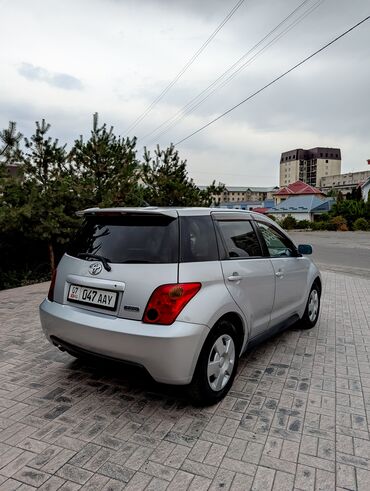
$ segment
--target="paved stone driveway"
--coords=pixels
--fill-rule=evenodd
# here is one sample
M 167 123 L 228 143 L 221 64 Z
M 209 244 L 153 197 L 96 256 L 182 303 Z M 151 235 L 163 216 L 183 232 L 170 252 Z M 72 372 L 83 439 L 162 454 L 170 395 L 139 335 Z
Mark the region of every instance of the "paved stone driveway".
M 0 292 L 0 490 L 29 490 L 37 488 L 45 490 L 119 490 L 204 490 L 208 489 L 259 490 L 322 489 L 370 490 L 370 279 L 325 273 L 323 307 L 319 325 L 311 331 L 290 330 L 274 338 L 243 358 L 233 389 L 219 406 L 204 409 L 194 408 L 182 398 L 183 392 L 154 384 L 134 374 L 125 375 L 119 365 L 90 367 L 58 351 L 45 341 L 40 330 L 37 308 L 47 289 L 45 284 Z

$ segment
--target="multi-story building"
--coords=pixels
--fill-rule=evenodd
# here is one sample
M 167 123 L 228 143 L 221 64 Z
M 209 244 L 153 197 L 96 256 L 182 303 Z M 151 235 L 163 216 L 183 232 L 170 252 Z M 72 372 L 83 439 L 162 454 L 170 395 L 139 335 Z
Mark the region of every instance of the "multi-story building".
M 299 180 L 313 186 L 318 186 L 322 177 L 340 174 L 341 170 L 341 152 L 339 148 L 316 147 L 308 150 L 302 149 L 296 149 L 281 153 L 280 166 L 280 186 L 286 186 Z
M 214 204 L 218 205 L 233 204 L 257 202 L 262 202 L 273 199 L 273 194 L 279 189 L 277 186 L 263 187 L 251 187 L 243 186 L 239 187 L 233 186 L 225 186 L 223 193 L 213 195 Z M 199 189 L 206 189 L 206 186 L 198 186 Z
M 263 201 L 273 199 L 273 193 L 277 191 L 278 187 L 270 186 L 272 187 L 242 187 L 226 186 L 224 191 L 220 197 L 220 203 L 232 203 L 254 201 Z
M 350 173 L 333 175 L 327 176 L 323 176 L 320 181 L 319 186 L 322 191 L 327 192 L 333 189 L 341 191 L 343 195 L 350 193 L 364 182 L 370 177 L 370 170 L 368 171 L 362 171 Z

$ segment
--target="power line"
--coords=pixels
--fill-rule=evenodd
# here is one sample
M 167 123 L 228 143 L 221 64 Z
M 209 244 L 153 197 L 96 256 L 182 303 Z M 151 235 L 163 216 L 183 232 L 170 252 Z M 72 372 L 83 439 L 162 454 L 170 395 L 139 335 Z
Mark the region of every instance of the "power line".
M 370 16 L 368 16 L 344 32 L 298 63 L 280 75 L 264 86 L 223 113 L 196 130 L 176 143 L 174 145 L 178 145 L 182 143 L 211 125 L 237 108 L 253 98 L 264 90 L 272 85 L 315 56 L 333 44 L 353 30 L 358 27 L 366 21 L 370 19 Z
M 193 111 L 198 106 L 197 102 L 203 95 L 209 93 L 200 101 L 199 105 L 208 97 L 219 88 L 224 78 L 230 73 L 236 73 L 236 69 L 240 63 L 244 60 L 285 23 L 298 11 L 306 4 L 312 0 L 305 0 L 297 7 L 275 27 L 258 42 L 236 61 L 215 80 L 192 99 L 176 113 L 171 117 L 138 140 L 144 140 L 156 133 L 165 126 L 165 128 L 154 138 L 158 138 L 171 129 L 182 119 Z M 243 64 L 238 70 L 242 69 L 245 65 Z M 304 15 L 308 15 L 311 11 L 304 14 Z M 211 91 L 212 87 L 215 89 Z M 320 0 L 318 3 L 324 0 Z
M 148 135 L 149 136 L 161 127 L 167 125 L 164 129 L 151 140 L 149 144 L 153 143 L 154 139 L 158 139 L 176 126 L 179 122 L 192 113 L 207 99 L 218 90 L 222 88 L 233 80 L 241 70 L 252 64 L 255 59 L 266 50 L 273 45 L 306 17 L 319 7 L 324 0 L 318 0 L 302 14 L 271 40 L 240 66 L 238 67 L 239 63 L 242 61 L 259 46 L 273 33 L 291 17 L 298 10 L 310 0 L 306 0 L 293 11 L 260 41 L 211 84 L 188 103 L 170 119 L 165 122 Z M 231 71 L 231 74 L 226 79 L 225 77 Z M 199 98 L 204 94 L 203 98 Z M 236 66 L 237 68 L 232 71 Z
M 171 82 L 165 88 L 133 123 L 129 127 L 126 131 L 126 134 L 134 129 L 149 113 L 155 106 L 167 93 L 176 83 L 187 70 L 210 43 L 222 28 L 230 19 L 243 3 L 246 0 L 239 0 L 236 4 L 224 19 L 192 57 L 184 66 Z

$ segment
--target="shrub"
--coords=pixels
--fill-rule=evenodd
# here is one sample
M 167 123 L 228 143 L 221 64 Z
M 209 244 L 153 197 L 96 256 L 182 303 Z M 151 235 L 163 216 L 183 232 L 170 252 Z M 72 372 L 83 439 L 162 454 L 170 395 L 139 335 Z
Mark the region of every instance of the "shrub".
M 349 230 L 347 225 L 345 224 L 341 224 L 338 229 L 338 231 L 347 231 Z
M 311 228 L 312 223 L 308 220 L 301 220 L 297 222 L 297 228 L 303 229 L 307 229 Z
M 322 221 L 318 221 L 316 222 L 312 222 L 311 226 L 312 230 L 317 231 L 322 230 L 326 230 L 327 228 L 327 223 Z
M 329 213 L 322 213 L 320 216 L 320 221 L 323 221 L 328 222 L 330 218 L 330 217 Z
M 297 222 L 295 218 L 289 215 L 290 216 L 285 217 L 280 223 L 280 224 L 284 229 L 288 230 L 296 228 L 297 224 Z
M 365 231 L 369 230 L 369 224 L 365 218 L 357 218 L 353 224 L 353 229 L 357 231 Z
M 348 229 L 347 225 L 347 221 L 344 217 L 340 216 L 336 216 L 330 220 L 330 224 L 331 222 L 336 228 L 336 230 L 340 230 L 345 231 L 345 227 L 347 231 Z

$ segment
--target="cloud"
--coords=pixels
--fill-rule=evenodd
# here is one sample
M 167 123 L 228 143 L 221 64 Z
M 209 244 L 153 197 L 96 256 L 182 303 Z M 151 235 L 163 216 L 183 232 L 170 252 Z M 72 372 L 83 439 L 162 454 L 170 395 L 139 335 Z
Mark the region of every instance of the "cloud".
M 34 121 L 44 117 L 52 124 L 51 135 L 70 145 L 82 132 L 87 138 L 90 134 L 92 113 L 98 111 L 101 122 L 114 125 L 116 133 L 122 135 L 168 85 L 221 22 L 237 1 L 213 0 L 96 0 L 65 1 L 49 0 L 47 12 L 44 0 L 20 0 L 7 3 L 0 33 L 0 44 L 8 47 L 0 52 L 0 128 L 7 127 L 9 119 L 17 121 L 21 132 L 29 137 L 34 128 Z M 368 22 L 251 100 L 179 146 L 180 157 L 188 160 L 189 171 L 196 181 L 203 184 L 215 179 L 230 185 L 275 185 L 278 181 L 280 153 L 296 147 L 337 146 L 342 150 L 342 171 L 364 170 L 368 167 L 370 114 L 368 101 L 370 34 Z M 130 134 L 139 136 L 139 156 L 144 143 L 153 149 L 155 142 L 163 145 L 178 141 L 251 94 L 369 14 L 365 0 L 323 0 L 315 10 L 264 51 L 229 83 L 215 93 L 179 124 L 159 138 L 143 138 L 175 114 L 258 42 L 300 4 L 303 0 L 246 0 L 243 4 L 181 78 Z M 7 43 L 13 34 L 14 25 L 20 25 L 18 43 Z M 308 0 L 307 7 L 315 5 L 317 0 Z
M 41 67 L 37 66 L 27 63 L 22 63 L 18 69 L 18 73 L 26 79 L 44 82 L 51 86 L 67 90 L 81 90 L 83 87 L 82 82 L 77 78 L 71 75 L 63 73 L 51 72 Z

